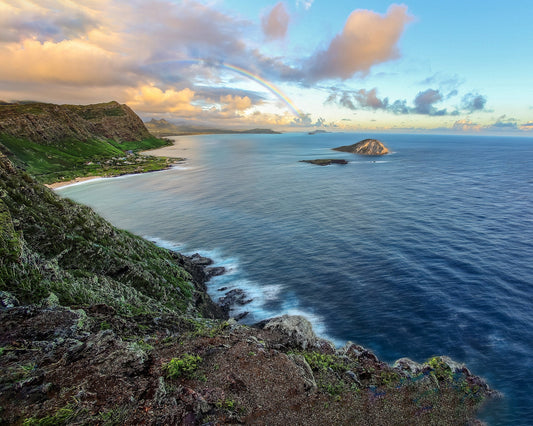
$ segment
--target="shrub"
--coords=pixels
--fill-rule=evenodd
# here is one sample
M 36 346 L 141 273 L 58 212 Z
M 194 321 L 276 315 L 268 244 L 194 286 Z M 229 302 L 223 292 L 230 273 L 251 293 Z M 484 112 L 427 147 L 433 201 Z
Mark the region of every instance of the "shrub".
M 167 377 L 171 378 L 175 378 L 183 376 L 189 377 L 197 370 L 202 359 L 200 356 L 196 355 L 185 354 L 178 358 L 173 358 L 167 363 L 162 366 L 165 371 L 166 369 Z

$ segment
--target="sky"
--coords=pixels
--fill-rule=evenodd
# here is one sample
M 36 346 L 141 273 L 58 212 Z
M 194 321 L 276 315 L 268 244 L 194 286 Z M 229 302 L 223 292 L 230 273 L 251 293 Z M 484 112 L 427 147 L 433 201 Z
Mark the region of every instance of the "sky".
M 56 103 L 82 104 L 115 101 L 127 104 L 145 120 L 164 118 L 171 122 L 244 129 L 263 127 L 286 131 L 328 130 L 333 131 L 374 131 L 533 135 L 533 2 L 529 0 L 449 0 L 442 2 L 427 0 L 408 0 L 403 3 L 377 0 L 289 0 L 283 1 L 239 0 L 0 0 L 0 100 L 9 102 L 27 100 Z

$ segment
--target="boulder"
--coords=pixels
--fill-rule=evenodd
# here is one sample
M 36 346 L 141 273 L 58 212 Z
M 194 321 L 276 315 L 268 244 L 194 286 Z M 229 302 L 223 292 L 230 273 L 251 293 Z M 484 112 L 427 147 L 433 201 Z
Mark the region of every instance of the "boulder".
M 294 316 L 284 315 L 268 320 L 262 327 L 263 329 L 268 330 L 276 331 L 285 337 L 287 337 L 288 342 L 292 344 L 300 347 L 305 350 L 316 345 L 318 340 L 313 330 L 310 322 L 302 316 Z

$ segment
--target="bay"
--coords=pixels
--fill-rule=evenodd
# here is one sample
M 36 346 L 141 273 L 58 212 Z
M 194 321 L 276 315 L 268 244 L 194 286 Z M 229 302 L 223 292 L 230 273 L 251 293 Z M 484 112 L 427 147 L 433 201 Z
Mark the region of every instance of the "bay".
M 168 171 L 94 181 L 60 189 L 57 193 L 91 206 L 116 225 L 180 252 L 208 254 L 229 272 L 210 281 L 209 292 L 215 300 L 224 294 L 219 288 L 242 288 L 254 299 L 252 303 L 236 309 L 233 314 L 249 311 L 245 324 L 284 313 L 305 315 L 313 322 L 316 332 L 340 345 L 349 339 L 368 347 L 388 363 L 405 356 L 421 362 L 434 355 L 447 355 L 463 363 L 505 395 L 503 399 L 489 403 L 481 417 L 491 425 L 533 424 L 533 385 L 529 376 L 533 362 L 533 139 L 490 136 L 326 133 L 313 135 L 291 133 L 279 135 L 215 135 L 176 137 L 174 147 L 165 148 L 165 154 L 188 158 L 186 162 Z M 376 137 L 385 143 L 393 153 L 382 157 L 364 157 L 330 150 L 334 147 L 354 143 L 366 137 Z M 345 158 L 350 164 L 320 167 L 298 161 L 321 158 Z

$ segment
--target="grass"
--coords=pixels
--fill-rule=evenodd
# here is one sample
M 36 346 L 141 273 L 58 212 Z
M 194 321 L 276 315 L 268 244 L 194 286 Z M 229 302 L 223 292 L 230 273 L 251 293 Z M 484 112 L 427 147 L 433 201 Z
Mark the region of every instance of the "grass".
M 51 191 L 33 181 L 27 174 L 11 169 L 6 157 L 0 157 L 0 255 L 0 291 L 9 291 L 23 303 L 36 303 L 54 293 L 62 304 L 67 306 L 106 303 L 125 316 L 151 312 L 186 312 L 194 291 L 189 274 L 178 265 L 172 253 L 128 232 L 117 229 L 87 207 L 62 199 Z
M 76 177 L 91 176 L 113 176 L 131 173 L 145 172 L 164 169 L 172 160 L 165 157 L 158 157 L 141 155 L 137 151 L 152 149 L 167 145 L 171 142 L 153 137 L 139 141 L 119 142 L 109 139 L 91 139 L 83 141 L 73 138 L 66 138 L 47 145 L 36 143 L 24 138 L 20 138 L 0 133 L 0 149 L 6 153 L 14 163 L 23 168 L 41 183 L 49 183 L 70 180 Z
M 67 407 L 60 408 L 57 412 L 52 415 L 47 416 L 40 418 L 34 418 L 34 417 L 24 420 L 23 425 L 26 426 L 57 426 L 69 424 L 71 423 L 79 413 L 73 409 L 69 406 L 65 406 Z

